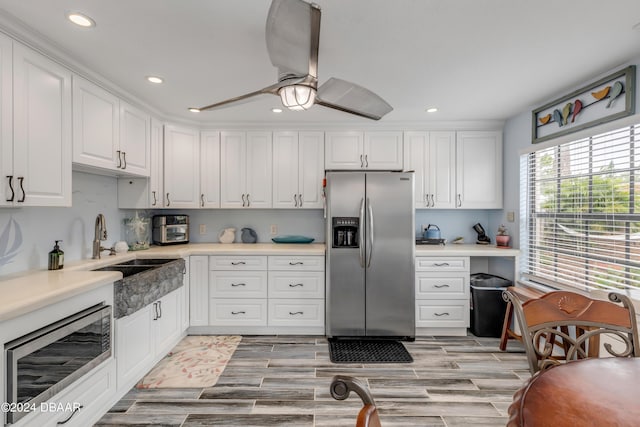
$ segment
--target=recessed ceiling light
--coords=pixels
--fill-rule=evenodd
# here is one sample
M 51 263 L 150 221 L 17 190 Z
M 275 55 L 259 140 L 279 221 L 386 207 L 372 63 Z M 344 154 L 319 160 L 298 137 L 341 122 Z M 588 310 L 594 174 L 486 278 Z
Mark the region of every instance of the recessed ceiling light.
M 270 110 L 274 113 L 282 113 L 283 110 L 280 108 L 275 107 Z
M 199 113 L 200 111 L 201 110 L 197 108 L 193 108 L 194 107 L 187 109 L 191 112 L 195 113 Z
M 67 17 L 70 21 L 79 26 L 87 28 L 97 26 L 94 20 L 88 16 L 78 12 L 68 12 Z
M 438 109 L 434 107 L 429 107 L 431 108 L 427 108 L 426 111 L 428 113 L 434 113 L 438 111 Z
M 147 76 L 146 79 L 150 82 L 156 84 L 158 84 L 163 83 L 163 79 L 161 77 L 155 76 Z

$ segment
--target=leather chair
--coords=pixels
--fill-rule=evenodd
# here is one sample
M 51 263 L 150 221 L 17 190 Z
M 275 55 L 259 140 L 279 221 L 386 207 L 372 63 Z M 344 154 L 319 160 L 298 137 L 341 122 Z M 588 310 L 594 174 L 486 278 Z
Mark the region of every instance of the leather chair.
M 330 387 L 330 392 L 333 398 L 337 400 L 344 400 L 348 398 L 351 391 L 354 391 L 361 399 L 364 404 L 358 414 L 355 427 L 381 427 L 377 409 L 373 397 L 365 384 L 361 381 L 353 377 L 337 375 L 333 377 Z
M 601 356 L 600 338 L 611 337 L 615 345 L 604 342 L 605 355 L 623 357 L 640 357 L 640 348 L 635 310 L 631 300 L 626 296 L 615 293 L 609 293 L 609 301 L 593 299 L 577 293 L 564 291 L 549 292 L 538 298 L 522 303 L 516 294 L 507 290 L 502 293 L 505 301 L 511 303 L 522 334 L 522 340 L 525 347 L 530 369 L 532 374 L 567 361 Z

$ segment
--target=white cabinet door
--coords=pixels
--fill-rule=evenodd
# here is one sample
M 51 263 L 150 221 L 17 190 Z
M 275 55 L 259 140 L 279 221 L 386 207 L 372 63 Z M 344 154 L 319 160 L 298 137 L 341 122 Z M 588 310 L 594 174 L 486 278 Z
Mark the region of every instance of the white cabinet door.
M 152 208 L 158 208 L 163 207 L 163 184 L 164 168 L 163 145 L 163 124 L 159 120 L 152 118 L 150 128 L 150 168 L 149 189 L 148 194 L 149 198 L 149 202 L 148 206 Z
M 209 257 L 205 255 L 190 256 L 189 269 L 189 306 L 190 326 L 205 326 L 209 324 L 209 285 L 208 281 L 209 275 Z
M 375 132 L 364 132 L 364 168 L 368 170 L 402 170 L 403 164 L 403 143 L 402 132 L 388 131 L 379 131 Z
M 18 43 L 14 43 L 13 73 L 14 89 L 14 186 L 17 204 L 24 206 L 71 206 L 71 161 L 72 157 L 71 110 L 71 73 L 60 65 Z
M 3 183 L 0 187 L 0 206 L 11 206 L 15 201 L 15 193 L 10 190 L 8 176 L 14 176 L 13 167 L 13 91 L 12 83 L 13 81 L 12 72 L 12 40 L 0 33 L 0 177 Z M 10 199 L 13 193 L 13 200 Z
M 154 335 L 152 327 L 152 313 L 153 305 L 150 305 L 128 316 L 116 320 L 116 330 L 115 350 L 117 365 L 117 378 L 118 388 L 120 389 L 124 386 L 128 386 L 141 378 L 155 358 L 154 347 Z
M 414 186 L 415 208 L 426 208 L 430 207 L 429 189 L 428 184 L 429 169 L 427 161 L 427 155 L 429 147 L 429 132 L 405 132 L 404 137 L 405 144 L 404 147 L 404 166 L 406 171 L 414 171 L 415 182 Z
M 115 156 L 119 146 L 119 99 L 110 93 L 94 84 L 74 74 L 73 79 L 73 162 L 79 164 L 111 170 L 117 170 L 116 166 L 120 160 Z
M 201 132 L 200 151 L 200 202 L 199 206 L 202 208 L 216 208 L 220 207 L 220 137 L 219 132 L 214 131 Z
M 494 131 L 478 131 L 476 132 L 458 132 L 456 145 L 457 171 L 456 188 L 456 204 L 457 208 L 478 209 L 499 209 L 503 207 L 502 190 L 502 133 Z
M 428 173 L 427 178 L 427 186 L 429 197 L 429 208 L 451 209 L 455 207 L 456 149 L 455 132 L 431 132 L 429 136 L 429 148 L 427 154 Z
M 275 132 L 273 136 L 273 208 L 294 208 L 298 207 L 298 196 L 299 152 L 298 154 L 299 141 L 297 132 Z
M 325 169 L 330 170 L 351 170 L 364 168 L 364 136 L 362 132 L 325 132 Z
M 150 306 L 157 311 L 152 318 L 155 337 L 155 349 L 154 353 L 157 355 L 168 352 L 181 334 L 181 322 L 180 295 L 182 287 L 164 296 Z
M 309 209 L 323 209 L 323 189 L 322 185 L 324 174 L 324 132 L 300 132 L 298 146 L 298 187 L 299 195 L 298 202 L 298 207 Z
M 143 111 L 121 100 L 120 105 L 120 144 L 119 148 L 122 159 L 120 169 L 128 174 L 148 177 L 150 173 L 150 116 Z
M 270 132 L 248 132 L 246 142 L 246 191 L 247 207 L 252 208 L 272 208 L 272 136 Z
M 246 207 L 246 197 L 245 193 L 246 185 L 246 163 L 245 159 L 246 155 L 246 134 L 243 132 L 221 132 L 220 151 L 221 149 L 221 181 L 221 208 L 241 208 Z
M 199 204 L 199 177 L 200 153 L 199 134 L 195 129 L 166 125 L 164 133 L 164 206 L 168 208 L 197 208 Z

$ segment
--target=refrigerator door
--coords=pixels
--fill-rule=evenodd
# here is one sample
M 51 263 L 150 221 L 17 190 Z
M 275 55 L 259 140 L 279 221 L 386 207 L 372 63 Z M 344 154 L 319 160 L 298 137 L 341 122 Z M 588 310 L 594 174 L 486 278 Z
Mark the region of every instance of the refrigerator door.
M 339 173 L 327 173 L 327 199 L 328 203 L 327 218 L 327 246 L 326 275 L 327 279 L 326 298 L 326 333 L 327 337 L 342 336 L 365 336 L 365 271 L 363 267 L 364 263 L 364 234 L 363 229 L 364 217 L 359 223 L 359 228 L 356 238 L 359 242 L 358 248 L 348 247 L 334 247 L 334 234 L 332 228 L 332 217 L 339 217 L 360 218 L 364 214 L 365 174 L 356 172 L 343 172 Z
M 367 216 L 365 225 L 367 239 L 366 262 L 366 336 L 415 337 L 415 260 L 414 177 L 413 173 L 366 173 L 366 206 Z

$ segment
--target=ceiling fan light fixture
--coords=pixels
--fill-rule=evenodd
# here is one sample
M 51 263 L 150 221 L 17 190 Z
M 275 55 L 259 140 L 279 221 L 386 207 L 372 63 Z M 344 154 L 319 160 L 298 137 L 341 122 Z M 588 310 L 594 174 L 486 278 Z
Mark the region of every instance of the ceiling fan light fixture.
M 309 109 L 314 104 L 316 96 L 316 90 L 310 86 L 302 85 L 292 85 L 283 87 L 278 91 L 283 105 L 291 110 L 297 111 Z

